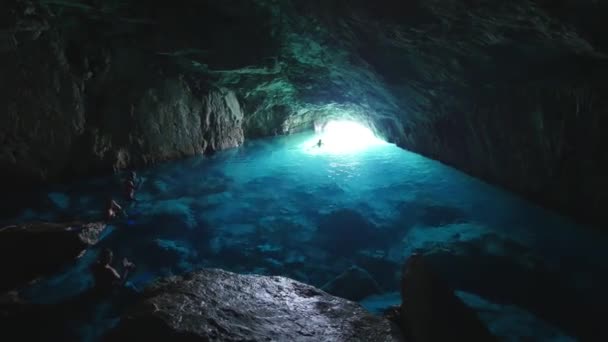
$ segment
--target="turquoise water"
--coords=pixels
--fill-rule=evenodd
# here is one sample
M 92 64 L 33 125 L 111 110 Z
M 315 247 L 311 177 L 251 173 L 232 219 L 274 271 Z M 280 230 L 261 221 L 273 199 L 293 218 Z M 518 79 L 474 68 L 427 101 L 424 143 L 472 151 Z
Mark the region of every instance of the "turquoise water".
M 121 175 L 55 186 L 27 199 L 28 207 L 12 217 L 5 217 L 4 223 L 33 220 L 100 220 L 106 197 L 111 195 L 127 208 L 128 218 L 113 221 L 111 232 L 75 265 L 63 273 L 24 290 L 30 300 L 47 303 L 60 301 L 84 291 L 92 284 L 87 266 L 95 260 L 99 248 L 110 247 L 118 260 L 127 257 L 138 265 L 130 283 L 139 289 L 158 277 L 181 273 L 201 267 L 217 267 L 237 272 L 287 276 L 320 287 L 354 265 L 366 270 L 383 291 L 361 302 L 373 312 L 396 303 L 400 266 L 414 250 L 422 251 L 441 276 L 456 289 L 463 300 L 475 308 L 495 332 L 512 340 L 569 340 L 567 336 L 585 339 L 598 334 L 606 304 L 608 238 L 446 166 L 390 144 L 380 144 L 352 153 L 325 153 L 324 147 L 315 147 L 313 132 L 250 142 L 239 148 L 207 157 L 198 157 L 164 164 L 138 172 L 141 182 L 134 204 L 129 205 L 123 198 Z

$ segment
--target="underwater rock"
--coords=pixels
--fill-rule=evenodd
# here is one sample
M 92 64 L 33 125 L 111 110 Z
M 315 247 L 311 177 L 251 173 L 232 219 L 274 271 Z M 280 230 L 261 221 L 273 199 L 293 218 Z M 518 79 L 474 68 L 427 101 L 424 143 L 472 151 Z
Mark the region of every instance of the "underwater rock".
M 363 250 L 356 255 L 353 259 L 353 263 L 368 271 L 375 281 L 379 284 L 381 289 L 392 289 L 396 290 L 398 287 L 400 275 L 401 263 L 396 262 L 388 258 L 386 251 L 380 250 Z
M 322 290 L 334 295 L 354 301 L 358 301 L 371 295 L 381 293 L 380 287 L 378 284 L 367 271 L 357 266 L 353 266 L 348 269 L 326 284 L 322 286 Z
M 123 340 L 214 341 L 394 341 L 400 341 L 398 329 L 387 320 L 369 313 L 356 303 L 329 295 L 323 291 L 287 278 L 237 274 L 217 269 L 206 269 L 182 276 L 163 279 L 145 290 L 141 302 L 122 318 L 117 327 L 105 337 L 107 341 Z
M 61 209 L 66 209 L 68 208 L 70 203 L 70 199 L 68 195 L 67 195 L 63 193 L 56 192 L 52 193 L 49 193 L 48 196 L 55 206 Z
M 158 180 L 151 181 L 151 187 L 152 191 L 156 194 L 161 194 L 165 193 L 169 190 L 169 186 L 165 181 L 156 179 Z
M 196 227 L 197 223 L 195 215 L 191 207 L 191 203 L 195 200 L 189 197 L 182 197 L 178 198 L 140 204 L 139 211 L 150 214 L 142 217 L 139 220 L 143 222 L 147 221 L 154 221 L 157 225 L 170 230 L 183 229 L 192 229 Z
M 359 303 L 369 311 L 373 313 L 378 315 L 382 315 L 387 313 L 387 311 L 397 310 L 401 302 L 401 296 L 399 292 L 389 292 L 367 297 L 359 302 Z
M 156 267 L 180 267 L 189 265 L 189 263 L 197 258 L 198 254 L 196 250 L 192 248 L 188 242 L 179 240 L 161 239 L 157 238 L 152 241 L 149 251 L 151 256 L 147 258 L 147 262 L 152 264 Z
M 402 300 L 400 312 L 400 320 L 402 329 L 406 335 L 416 341 L 495 341 L 496 339 L 477 316 L 475 312 L 464 304 L 453 292 L 430 268 L 421 255 L 412 255 L 404 266 L 401 283 L 401 292 Z
M 3 271 L 3 275 L 0 281 L 0 292 L 13 289 L 37 278 L 53 274 L 71 262 L 80 257 L 87 248 L 97 243 L 106 227 L 105 223 L 98 222 L 94 223 L 80 223 L 76 222 L 64 223 L 48 223 L 41 222 L 16 225 L 0 228 L 0 267 Z
M 318 225 L 318 234 L 321 245 L 327 248 L 327 250 L 336 255 L 350 255 L 359 249 L 372 247 L 378 241 L 382 241 L 382 231 L 377 228 L 358 212 L 348 209 L 341 209 L 322 216 Z
M 400 242 L 394 244 L 387 257 L 394 261 L 401 260 L 414 252 L 422 250 L 427 254 L 431 251 L 448 251 L 456 255 L 471 254 L 472 251 L 478 251 L 489 255 L 513 257 L 519 263 L 532 265 L 535 261 L 530 248 L 524 246 L 525 241 L 518 241 L 514 235 L 508 236 L 481 224 L 475 223 L 460 223 L 441 226 L 431 229 L 421 226 L 414 227 L 406 233 Z
M 179 257 L 186 257 L 196 256 L 197 252 L 190 247 L 184 242 L 176 240 L 156 239 L 154 241 L 157 247 L 169 254 L 175 255 Z
M 401 203 L 398 207 L 400 213 L 398 221 L 399 225 L 409 227 L 416 225 L 419 225 L 429 227 L 436 227 L 465 222 L 468 220 L 468 216 L 466 212 L 459 208 L 426 201 L 416 200 L 412 201 Z

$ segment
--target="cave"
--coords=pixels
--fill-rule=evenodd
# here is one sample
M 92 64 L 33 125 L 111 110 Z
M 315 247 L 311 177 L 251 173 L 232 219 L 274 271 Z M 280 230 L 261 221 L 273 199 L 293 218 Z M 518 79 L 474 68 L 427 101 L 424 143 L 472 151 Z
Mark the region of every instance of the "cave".
M 0 184 L 4 198 L 0 210 L 0 335 L 19 340 L 112 341 L 135 339 L 190 341 L 421 341 L 467 340 L 546 341 L 606 341 L 608 334 L 603 326 L 608 305 L 608 236 L 605 227 L 608 198 L 608 153 L 603 134 L 608 127 L 608 2 L 593 0 L 376 0 L 176 0 L 166 4 L 139 0 L 4 0 L 0 19 Z M 109 292 L 98 288 L 103 281 L 111 285 Z

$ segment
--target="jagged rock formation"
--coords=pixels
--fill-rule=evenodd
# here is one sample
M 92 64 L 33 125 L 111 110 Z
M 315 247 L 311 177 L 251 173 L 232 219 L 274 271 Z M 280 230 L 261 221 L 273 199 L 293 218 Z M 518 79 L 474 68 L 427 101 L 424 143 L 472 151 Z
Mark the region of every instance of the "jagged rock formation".
M 83 175 L 236 146 L 246 138 L 294 132 L 332 118 L 352 118 L 365 122 L 389 140 L 589 222 L 605 219 L 608 159 L 602 134 L 607 125 L 607 39 L 602 30 L 607 3 L 595 1 L 495 0 L 410 1 L 384 0 L 379 2 L 341 0 L 327 1 L 284 0 L 175 2 L 170 9 L 139 0 L 87 1 L 70 0 L 36 3 L 24 0 L 11 0 L 2 14 L 0 38 L 0 101 L 7 114 L 0 116 L 0 164 L 3 176 L 24 182 L 56 180 L 76 174 Z
M 493 341 L 498 340 L 488 330 L 472 309 L 468 307 L 454 294 L 452 290 L 435 275 L 420 255 L 412 255 L 404 266 L 401 283 L 401 291 L 402 303 L 399 310 L 400 325 L 408 338 L 414 341 L 444 341 L 448 340 Z
M 80 223 L 76 222 L 66 223 L 45 223 L 41 222 L 10 226 L 0 228 L 0 266 L 4 272 L 0 282 L 0 293 L 13 289 L 37 278 L 54 274 L 58 272 L 83 254 L 85 250 L 98 242 L 106 227 L 105 223 Z
M 400 335 L 393 325 L 386 319 L 372 315 L 355 303 L 329 295 L 313 287 L 287 278 L 250 275 L 240 275 L 220 270 L 207 269 L 179 277 L 169 278 L 161 281 L 146 291 L 143 301 L 132 312 L 125 315 L 116 329 L 108 335 L 107 340 L 126 340 L 130 338 L 181 341 L 234 341 L 238 340 L 257 341 L 271 340 L 276 341 L 400 341 Z
M 48 8 L 29 1 L 10 1 L 3 18 L 2 45 L 0 59 L 3 80 L 0 90 L 0 100 L 6 112 L 0 118 L 0 174 L 9 187 L 20 186 L 24 183 L 54 181 L 75 175 L 88 175 L 155 163 L 159 161 L 220 150 L 240 145 L 244 141 L 242 125 L 243 113 L 235 92 L 184 75 L 165 63 L 162 54 L 151 52 L 143 57 L 140 49 L 153 49 L 150 42 L 134 47 L 124 40 L 120 33 L 105 32 L 112 24 L 96 22 L 94 10 L 84 4 L 73 2 L 74 8 L 84 10 L 87 15 L 65 17 Z M 89 35 L 81 36 L 86 27 Z

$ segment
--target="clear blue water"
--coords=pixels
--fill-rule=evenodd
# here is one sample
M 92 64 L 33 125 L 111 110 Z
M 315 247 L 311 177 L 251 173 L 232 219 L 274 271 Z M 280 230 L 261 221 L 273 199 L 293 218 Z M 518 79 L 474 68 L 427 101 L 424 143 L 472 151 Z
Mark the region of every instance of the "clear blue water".
M 141 288 L 157 277 L 177 274 L 201 267 L 217 267 L 237 272 L 287 276 L 320 287 L 353 265 L 363 268 L 380 284 L 384 293 L 362 300 L 364 305 L 374 312 L 396 302 L 400 267 L 414 250 L 422 251 L 443 278 L 482 316 L 495 332 L 510 339 L 559 340 L 571 336 L 591 336 L 608 302 L 604 290 L 608 286 L 607 235 L 576 224 L 444 165 L 389 144 L 374 146 L 356 153 L 328 154 L 307 144 L 314 133 L 247 142 L 243 147 L 206 157 L 198 157 L 164 164 L 137 172 L 142 181 L 135 204 L 128 205 L 123 198 L 121 175 L 54 186 L 28 198 L 29 206 L 16 216 L 3 218 L 4 223 L 33 220 L 100 220 L 106 196 L 112 196 L 127 207 L 128 218 L 115 221 L 109 234 L 72 267 L 63 273 L 24 289 L 25 296 L 36 302 L 57 302 L 86 290 L 92 283 L 87 267 L 95 260 L 99 248 L 110 247 L 118 260 L 127 257 L 138 265 L 131 281 L 133 286 Z M 98 321 L 91 324 L 102 330 L 106 326 Z

